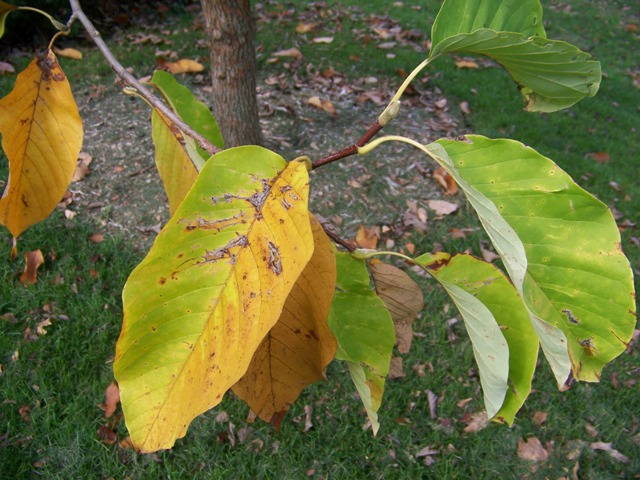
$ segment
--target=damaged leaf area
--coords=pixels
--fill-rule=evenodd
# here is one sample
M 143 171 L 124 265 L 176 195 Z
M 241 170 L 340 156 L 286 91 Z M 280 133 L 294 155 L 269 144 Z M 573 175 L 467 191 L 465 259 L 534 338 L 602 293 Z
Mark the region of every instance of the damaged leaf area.
M 123 291 L 124 321 L 117 347 L 114 368 L 126 422 L 133 443 L 138 450 L 149 451 L 170 448 L 177 438 L 184 436 L 191 420 L 219 403 L 226 391 L 242 377 L 259 345 L 280 317 L 286 299 L 313 252 L 313 240 L 308 210 L 308 173 L 306 163 L 295 161 L 288 164 L 278 155 L 260 147 L 246 146 L 227 150 L 216 155 L 207 162 L 185 200 L 157 238 L 148 255 L 130 276 Z
M 335 289 L 336 277 L 335 249 L 318 221 L 313 217 L 311 221 L 315 248 L 312 256 L 287 298 L 281 317 L 265 338 L 256 352 L 249 368 L 243 377 L 233 388 L 233 392 L 248 404 L 252 411 L 264 421 L 276 423 L 284 415 L 306 386 L 322 379 L 324 370 L 336 355 L 337 343 L 327 324 L 327 319 Z

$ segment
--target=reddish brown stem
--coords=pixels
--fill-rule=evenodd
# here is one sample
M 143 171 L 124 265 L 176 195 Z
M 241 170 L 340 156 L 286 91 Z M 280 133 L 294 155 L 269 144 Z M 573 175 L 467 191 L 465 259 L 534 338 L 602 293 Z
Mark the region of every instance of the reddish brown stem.
M 312 162 L 312 170 L 322 166 L 341 159 L 357 154 L 359 148 L 364 146 L 370 140 L 383 128 L 377 119 L 366 133 L 356 142 L 351 146 L 344 149 L 338 152 L 327 156 Z
M 322 225 L 324 230 L 327 235 L 334 243 L 343 247 L 349 252 L 353 252 L 357 249 L 352 243 L 347 241 L 343 239 L 338 235 L 330 228 L 323 224 Z

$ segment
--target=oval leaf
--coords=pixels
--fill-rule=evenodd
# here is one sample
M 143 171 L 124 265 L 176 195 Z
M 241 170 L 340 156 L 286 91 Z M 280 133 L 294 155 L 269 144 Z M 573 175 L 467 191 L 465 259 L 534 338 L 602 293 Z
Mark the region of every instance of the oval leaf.
M 323 378 L 323 371 L 335 356 L 337 345 L 335 338 L 328 327 L 327 321 L 336 283 L 335 251 L 332 243 L 317 220 L 312 218 L 311 222 L 315 246 L 313 254 L 287 298 L 281 317 L 265 338 L 255 354 L 247 371 L 240 381 L 233 387 L 233 392 L 248 404 L 252 411 L 263 420 L 270 422 L 282 417 L 306 386 Z
M 13 90 L 0 101 L 0 128 L 3 149 L 9 161 L 9 178 L 3 195 L 0 201 L 0 222 L 9 229 L 14 238 L 14 255 L 16 238 L 30 226 L 48 217 L 65 193 L 74 173 L 83 135 L 82 122 L 67 79 L 60 67 L 54 54 L 49 50 L 35 58 L 24 71 L 19 74 Z
M 452 285 L 456 287 L 450 294 L 456 303 L 463 302 L 461 312 L 472 341 L 475 356 L 479 367 L 488 415 L 511 424 L 516 414 L 529 395 L 536 364 L 539 345 L 538 339 L 529 319 L 528 313 L 517 291 L 504 274 L 496 266 L 466 254 L 451 256 L 444 254 L 432 255 L 426 254 L 415 261 L 421 265 L 449 291 Z M 505 384 L 505 367 L 508 373 L 508 383 Z M 505 339 L 508 347 L 507 353 L 503 349 Z M 480 309 L 478 302 L 485 307 Z
M 339 344 L 336 358 L 346 361 L 352 378 L 364 405 L 375 435 L 379 427 L 377 412 L 381 404 L 385 380 L 388 374 L 392 351 L 395 341 L 393 322 L 391 316 L 384 303 L 370 287 L 370 279 L 365 261 L 353 258 L 349 253 L 336 253 L 337 273 L 337 290 L 334 297 L 329 318 L 329 326 Z
M 138 449 L 149 451 L 170 448 L 177 438 L 184 436 L 191 420 L 220 402 L 225 392 L 242 377 L 260 343 L 281 315 L 285 300 L 312 254 L 313 242 L 308 213 L 308 175 L 306 163 L 295 161 L 288 164 L 278 155 L 260 147 L 250 146 L 226 150 L 212 157 L 205 165 L 189 194 L 157 238 L 149 254 L 130 276 L 123 291 L 124 317 L 122 330 L 117 346 L 114 370 L 120 389 L 125 419 L 133 443 Z
M 464 52 L 488 56 L 503 66 L 517 83 L 525 101 L 525 110 L 550 112 L 569 107 L 585 97 L 596 95 L 601 79 L 601 70 L 599 62 L 592 60 L 590 55 L 565 42 L 546 39 L 541 22 L 542 13 L 537 1 L 518 2 L 514 1 L 500 2 L 489 0 L 451 0 L 445 3 L 434 25 L 430 59 L 446 53 Z
M 574 183 L 572 179 L 553 162 L 532 149 L 512 140 L 493 140 L 479 136 L 468 136 L 470 142 L 441 140 L 432 150 L 441 163 L 458 182 L 477 212 L 528 309 L 544 350 L 559 384 L 563 386 L 571 371 L 578 380 L 598 381 L 603 366 L 625 350 L 636 322 L 635 295 L 631 268 L 621 249 L 619 232 L 610 209 Z

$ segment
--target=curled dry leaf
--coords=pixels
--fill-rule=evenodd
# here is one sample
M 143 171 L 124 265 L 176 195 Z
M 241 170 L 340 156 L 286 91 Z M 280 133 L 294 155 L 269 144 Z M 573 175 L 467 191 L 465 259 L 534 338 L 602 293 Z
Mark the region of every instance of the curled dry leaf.
M 58 56 L 76 60 L 81 60 L 83 57 L 83 53 L 78 50 L 73 48 L 69 48 L 59 49 L 55 47 L 53 49 L 54 53 Z
M 72 178 L 72 182 L 77 182 L 83 180 L 89 173 L 89 166 L 94 158 L 87 152 L 80 152 L 77 159 L 76 168 L 74 174 Z
M 321 99 L 317 96 L 311 96 L 307 101 L 307 103 L 330 114 L 335 114 L 336 112 L 335 106 L 329 100 Z
M 471 69 L 478 69 L 479 67 L 478 63 L 472 60 L 468 59 L 458 59 L 460 60 L 456 60 L 455 64 L 457 68 L 464 69 L 464 68 Z
M 109 418 L 113 415 L 116 409 L 117 405 L 120 401 L 120 394 L 119 389 L 115 382 L 111 382 L 111 384 L 106 388 L 105 393 L 105 402 L 99 406 L 104 412 L 104 417 Z
M 298 49 L 294 47 L 289 49 L 277 51 L 272 54 L 273 57 L 289 57 L 293 58 L 298 59 L 302 58 L 302 53 Z
M 375 249 L 377 245 L 379 238 L 375 228 L 368 228 L 361 224 L 355 238 L 356 243 L 360 248 L 371 249 Z
M 448 174 L 444 168 L 438 167 L 434 172 L 432 176 L 444 189 L 446 195 L 452 195 L 456 194 L 458 190 L 458 186 L 456 182 L 451 175 Z
M 25 268 L 24 272 L 20 275 L 20 282 L 24 285 L 34 285 L 37 281 L 37 270 L 44 262 L 44 258 L 42 253 L 39 249 L 35 251 L 27 252 L 25 255 Z
M 404 378 L 406 375 L 403 368 L 403 359 L 400 357 L 392 357 L 391 359 L 388 377 L 390 379 Z
M 158 67 L 163 70 L 165 70 L 172 74 L 189 73 L 198 73 L 204 71 L 204 66 L 198 62 L 193 60 L 187 59 L 181 59 L 175 62 L 166 62 L 159 59 L 158 62 L 159 63 Z
M 461 421 L 467 424 L 463 431 L 466 433 L 475 433 L 480 431 L 484 429 L 489 425 L 490 421 L 485 410 L 478 412 L 464 415 Z
M 104 240 L 104 235 L 98 232 L 94 232 L 96 233 L 91 234 L 89 238 L 89 240 L 93 243 L 98 244 L 103 242 Z
M 317 27 L 317 23 L 306 23 L 300 22 L 296 27 L 295 31 L 299 34 L 307 33 L 312 31 Z
M 599 442 L 595 442 L 590 444 L 590 448 L 594 451 L 599 450 L 607 452 L 613 459 L 619 462 L 623 463 L 627 463 L 630 461 L 629 458 L 613 448 L 612 443 Z

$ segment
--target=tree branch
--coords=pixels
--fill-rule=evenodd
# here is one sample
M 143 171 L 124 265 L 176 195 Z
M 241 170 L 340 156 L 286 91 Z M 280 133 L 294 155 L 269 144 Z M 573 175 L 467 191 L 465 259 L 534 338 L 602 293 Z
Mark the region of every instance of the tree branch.
M 358 153 L 358 149 L 362 147 L 383 128 L 379 120 L 376 120 L 366 133 L 356 142 L 351 146 L 344 149 L 338 152 L 327 156 L 312 162 L 312 170 L 334 161 L 354 155 Z
M 102 38 L 100 34 L 82 10 L 78 0 L 70 0 L 73 15 L 80 21 L 108 63 L 109 63 L 116 74 L 124 83 L 132 88 L 154 108 L 160 112 L 186 134 L 195 140 L 201 148 L 212 154 L 222 151 L 188 125 L 172 110 L 161 100 L 152 93 L 124 68 L 114 56 Z

